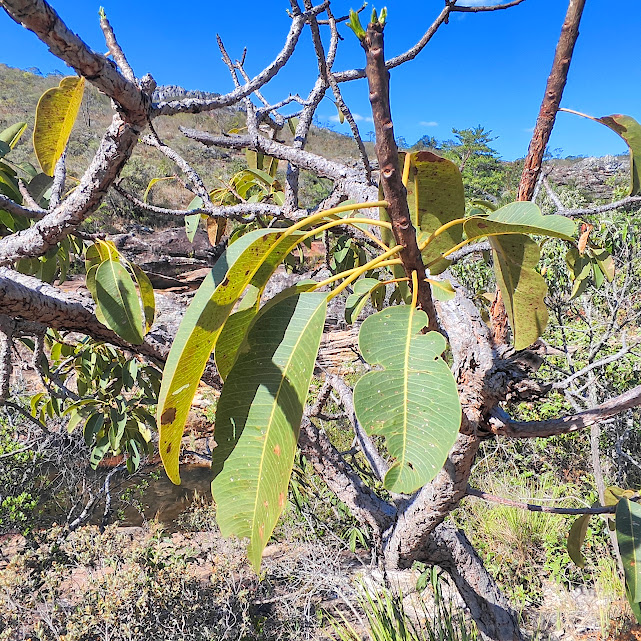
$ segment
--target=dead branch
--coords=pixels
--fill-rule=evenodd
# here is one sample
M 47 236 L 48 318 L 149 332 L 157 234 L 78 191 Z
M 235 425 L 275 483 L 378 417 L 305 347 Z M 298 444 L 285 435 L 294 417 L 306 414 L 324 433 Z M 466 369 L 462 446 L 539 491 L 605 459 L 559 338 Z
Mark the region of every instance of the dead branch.
M 110 53 L 125 78 L 132 83 L 136 83 L 136 76 L 116 38 L 115 34 L 111 25 L 105 14 L 104 10 L 100 9 L 100 26 L 103 31 L 106 43 Z
M 311 11 L 299 13 L 293 16 L 291 27 L 282 50 L 277 56 L 272 63 L 256 76 L 251 81 L 229 93 L 209 100 L 197 99 L 190 99 L 162 102 L 154 106 L 152 117 L 164 115 L 173 115 L 179 113 L 199 113 L 213 110 L 233 105 L 262 87 L 277 74 L 279 70 L 285 66 L 295 49 L 300 35 L 310 15 L 317 15 L 325 10 L 328 5 L 328 0 L 315 7 Z
M 555 507 L 539 505 L 517 501 L 506 498 L 493 495 L 479 489 L 473 488 L 468 486 L 467 495 L 473 497 L 480 498 L 488 502 L 529 511 L 563 515 L 606 514 L 612 514 L 616 512 L 616 505 L 610 506 L 598 506 L 587 508 L 573 508 Z M 634 497 L 630 500 L 639 501 L 641 497 Z

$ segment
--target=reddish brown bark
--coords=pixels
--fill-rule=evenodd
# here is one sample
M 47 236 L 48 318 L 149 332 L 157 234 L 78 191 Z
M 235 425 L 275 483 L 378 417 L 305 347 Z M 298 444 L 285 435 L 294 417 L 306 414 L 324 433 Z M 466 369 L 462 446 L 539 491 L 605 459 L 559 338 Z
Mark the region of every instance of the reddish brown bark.
M 570 0 L 568 8 L 559 39 L 536 125 L 530 144 L 518 190 L 517 201 L 531 201 L 541 171 L 544 154 L 551 134 L 560 105 L 569 70 L 574 49 L 579 33 L 579 25 L 586 0 Z M 503 344 L 507 342 L 508 329 L 507 314 L 498 288 L 491 312 L 493 336 L 495 344 Z
M 579 33 L 579 25 L 586 0 L 570 0 L 565 20 L 563 24 L 554 59 L 534 132 L 530 144 L 519 187 L 517 200 L 524 201 L 531 200 L 541 169 L 543 157 L 555 122 L 556 115 L 559 109 L 574 49 Z
M 385 199 L 388 203 L 387 211 L 392 224 L 392 229 L 396 242 L 403 247 L 400 256 L 407 277 L 411 279 L 414 270 L 418 273 L 418 289 L 417 306 L 428 314 L 428 329 L 439 331 L 436 314 L 429 284 L 425 282 L 426 272 L 418 246 L 415 229 L 412 223 L 398 158 L 398 149 L 395 140 L 389 100 L 389 72 L 385 65 L 383 27 L 380 23 L 369 23 L 365 37 L 361 43 L 366 52 L 366 70 L 376 138 L 376 152 L 380 169 L 380 181 Z

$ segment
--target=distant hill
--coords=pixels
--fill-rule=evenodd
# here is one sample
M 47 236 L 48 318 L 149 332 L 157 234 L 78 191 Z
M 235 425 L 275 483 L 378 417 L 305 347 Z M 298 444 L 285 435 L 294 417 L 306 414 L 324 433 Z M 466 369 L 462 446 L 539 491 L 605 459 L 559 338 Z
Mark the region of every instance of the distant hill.
M 242 128 L 245 123 L 244 112 L 238 108 L 224 108 L 209 113 L 180 115 L 155 119 L 154 125 L 159 136 L 182 155 L 200 172 L 209 188 L 219 187 L 221 182 L 246 166 L 244 153 L 205 147 L 181 135 L 178 126 L 192 127 L 215 133 L 226 132 L 233 128 Z M 31 135 L 37 102 L 44 91 L 58 84 L 62 76 L 57 74 L 43 75 L 36 69 L 20 70 L 0 63 L 0 130 L 16 122 L 27 121 L 29 128 L 9 158 L 16 162 L 28 161 L 36 164 L 31 143 Z M 625 190 L 629 162 L 626 157 L 609 156 L 602 159 L 586 158 L 556 159 L 548 162 L 551 181 L 574 194 L 572 202 L 586 203 L 597 199 L 606 200 Z M 73 181 L 81 176 L 93 156 L 103 133 L 110 123 L 113 111 L 110 100 L 88 83 L 79 116 L 71 136 L 68 148 L 69 189 L 73 186 Z M 125 231 L 135 220 L 157 228 L 175 225 L 176 219 L 160 219 L 137 211 L 115 194 L 110 193 L 98 212 L 86 224 L 91 231 Z M 176 170 L 171 162 L 154 149 L 139 144 L 123 173 L 127 188 L 138 195 L 142 194 L 153 177 L 173 176 Z M 357 147 L 351 137 L 323 128 L 313 127 L 309 137 L 308 149 L 327 157 L 349 162 L 358 159 Z M 155 186 L 149 200 L 154 204 L 173 208 L 186 206 L 193 197 L 176 181 L 163 181 Z M 303 206 L 313 206 L 326 195 L 330 186 L 329 182 L 303 172 L 301 198 Z M 157 100 L 188 97 L 207 98 L 219 95 L 172 86 L 160 86 L 153 97 Z M 513 191 L 520 175 L 520 161 L 505 164 L 509 192 Z M 292 138 L 286 126 L 282 134 L 284 141 Z M 372 143 L 366 143 L 370 156 L 374 156 Z
M 225 108 L 208 113 L 194 115 L 190 114 L 159 118 L 154 121 L 154 126 L 161 139 L 180 153 L 200 172 L 209 188 L 220 187 L 217 177 L 228 178 L 245 166 L 244 153 L 208 148 L 184 137 L 178 130 L 179 126 L 193 127 L 214 133 L 226 132 L 233 128 L 245 126 L 244 112 L 237 108 Z M 37 69 L 23 70 L 0 64 L 0 130 L 16 122 L 25 121 L 30 126 L 9 158 L 16 162 L 28 161 L 36 165 L 31 142 L 31 136 L 37 102 L 44 91 L 59 84 L 62 74 L 42 75 Z M 87 82 L 79 117 L 72 133 L 68 148 L 68 171 L 71 187 L 73 179 L 81 176 L 97 148 L 102 135 L 109 124 L 113 113 L 110 100 Z M 123 174 L 130 190 L 141 195 L 152 178 L 173 175 L 175 168 L 167 159 L 154 149 L 139 144 Z M 91 228 L 97 231 L 103 225 L 110 231 L 122 231 L 132 219 L 144 219 L 145 224 L 166 226 L 177 221 L 153 219 L 132 210 L 131 205 L 111 193 L 105 200 L 98 215 L 88 222 Z M 314 127 L 310 134 L 308 148 L 329 158 L 349 159 L 358 157 L 356 145 L 350 137 L 329 130 Z M 160 206 L 183 207 L 190 202 L 192 195 L 173 181 L 165 181 L 154 188 L 149 201 Z M 186 89 L 174 85 L 157 87 L 154 100 L 189 97 L 198 98 L 214 98 L 217 94 Z M 328 185 L 305 173 L 302 179 L 304 205 L 313 204 L 325 195 Z M 286 126 L 282 139 L 292 138 Z

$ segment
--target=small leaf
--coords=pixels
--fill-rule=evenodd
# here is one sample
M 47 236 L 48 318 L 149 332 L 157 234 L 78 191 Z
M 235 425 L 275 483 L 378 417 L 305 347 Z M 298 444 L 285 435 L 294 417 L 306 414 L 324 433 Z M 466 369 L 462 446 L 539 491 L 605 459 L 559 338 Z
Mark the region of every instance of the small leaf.
M 617 133 L 620 137 L 624 139 L 629 148 L 630 160 L 631 183 L 629 194 L 633 196 L 641 193 L 641 125 L 632 117 L 620 114 L 614 114 L 596 119 Z
M 388 451 L 396 460 L 385 476 L 384 487 L 394 492 L 411 493 L 434 478 L 443 465 L 459 431 L 461 419 L 461 409 L 456 383 L 448 366 L 440 357 L 446 346 L 445 338 L 437 332 L 420 333 L 428 322 L 426 313 L 405 305 L 388 308 L 369 317 L 364 321 L 359 334 L 359 347 L 364 358 L 372 365 L 382 365 L 385 370 L 369 372 L 359 380 L 354 389 L 354 404 L 357 417 L 369 434 L 379 434 L 385 437 Z
M 0 141 L 8 145 L 10 149 L 14 148 L 27 127 L 27 122 L 20 122 L 12 125 L 0 132 Z
M 42 204 L 42 200 L 47 192 L 51 187 L 53 183 L 53 178 L 44 173 L 39 173 L 31 179 L 27 185 L 27 190 L 36 202 L 41 205 Z
M 624 568 L 626 587 L 629 593 L 631 602 L 638 603 L 641 599 L 641 506 L 625 497 L 619 500 L 616 510 L 616 533 L 619 550 Z
M 143 343 L 142 324 L 142 315 L 139 301 L 131 275 L 120 263 L 109 259 L 101 263 L 96 270 L 95 277 L 96 301 L 106 321 L 107 326 L 128 342 L 137 345 Z
M 432 288 L 432 293 L 437 300 L 444 301 L 452 300 L 457 295 L 450 281 L 444 280 L 436 280 L 427 278 L 426 280 L 429 282 Z
M 536 341 L 543 332 L 547 324 L 548 314 L 544 299 L 547 292 L 547 285 L 544 278 L 533 269 L 539 261 L 540 253 L 537 243 L 527 236 L 516 234 L 490 236 L 489 240 L 493 250 L 494 268 L 513 335 L 514 349 L 519 350 L 524 349 Z
M 200 212 L 195 214 L 187 215 L 184 216 L 185 228 L 186 234 L 189 241 L 193 242 L 201 217 Z
M 155 299 L 153 285 L 143 270 L 137 265 L 133 263 L 129 263 L 135 278 L 143 305 L 144 316 L 145 320 L 145 332 L 149 332 L 153 324 L 155 316 Z
M 296 136 L 296 129 L 298 125 L 299 119 L 300 118 L 293 117 L 292 118 L 288 118 L 287 122 L 292 136 Z
M 248 557 L 257 572 L 260 567 L 262 552 L 287 501 L 287 491 L 304 407 L 323 330 L 328 294 L 316 293 L 303 293 L 280 300 L 252 327 L 247 338 L 248 349 L 240 354 L 226 381 L 217 406 L 215 436 L 218 445 L 214 450 L 212 464 L 213 475 L 212 493 L 217 506 L 217 520 L 223 534 L 250 538 Z
M 604 249 L 592 249 L 592 254 L 595 260 L 608 282 L 612 282 L 615 274 L 615 267 L 613 259 L 610 253 Z
M 173 180 L 177 178 L 176 176 L 168 176 L 166 177 L 156 177 L 151 179 L 143 195 L 143 202 L 147 204 L 147 199 L 152 188 L 157 183 L 162 181 Z
M 41 97 L 37 105 L 33 136 L 33 144 L 36 155 L 43 172 L 49 176 L 53 176 L 55 165 L 64 152 L 81 105 L 84 89 L 84 77 L 70 76 L 62 79 L 58 87 L 54 87 L 46 91 Z
M 591 514 L 584 514 L 577 518 L 574 522 L 570 530 L 567 541 L 567 547 L 568 553 L 571 559 L 579 568 L 583 568 L 585 565 L 585 559 L 581 551 L 582 546 L 586 536 Z
M 358 317 L 365 306 L 372 292 L 375 288 L 382 287 L 384 292 L 384 288 L 380 280 L 373 278 L 365 278 L 357 280 L 353 288 L 353 293 L 347 299 L 345 305 L 345 320 L 348 324 L 352 324 L 358 320 Z

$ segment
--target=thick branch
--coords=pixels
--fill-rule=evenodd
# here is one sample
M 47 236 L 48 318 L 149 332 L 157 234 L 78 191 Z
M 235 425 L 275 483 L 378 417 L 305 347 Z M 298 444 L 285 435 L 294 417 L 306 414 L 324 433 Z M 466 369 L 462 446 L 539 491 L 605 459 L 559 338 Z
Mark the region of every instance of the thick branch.
M 21 206 L 14 201 L 0 193 L 0 207 L 11 214 L 29 218 L 37 219 L 41 218 L 47 214 L 47 211 L 43 209 L 33 209 Z
M 579 24 L 585 4 L 585 0 L 570 0 L 566 16 L 556 50 L 551 72 L 549 76 L 543 100 L 526 159 L 519 187 L 517 200 L 522 201 L 531 200 L 541 170 L 543 157 L 553 128 L 564 90 L 573 53 L 579 32 Z
M 97 208 L 110 187 L 131 155 L 132 151 L 138 140 L 141 129 L 124 122 L 119 114 L 115 114 L 111 125 L 104 135 L 99 148 L 76 189 L 54 210 L 45 216 L 30 228 L 0 239 L 0 265 L 9 265 L 22 257 L 39 257 L 61 240 Z
M 316 471 L 323 479 L 340 500 L 345 503 L 360 522 L 368 524 L 373 528 L 376 538 L 380 541 L 382 534 L 392 521 L 395 513 L 395 508 L 380 498 L 362 481 L 358 475 L 344 459 L 332 444 L 323 430 L 314 426 L 308 418 L 304 416 L 302 424 L 299 444 L 304 454 L 313 465 Z
M 399 166 L 398 149 L 396 144 L 391 116 L 389 94 L 389 71 L 385 68 L 383 27 L 379 22 L 368 24 L 366 36 L 361 40 L 367 59 L 366 69 L 376 138 L 376 152 L 380 169 L 380 181 L 385 199 L 388 203 L 387 212 L 391 221 L 393 233 L 397 244 L 403 247 L 400 255 L 406 275 L 411 280 L 413 272 L 417 271 L 418 281 L 418 306 L 428 315 L 428 328 L 435 331 L 439 330 L 429 284 L 425 281 L 426 273 L 417 242 L 416 231 L 412 223 L 408 205 L 406 191 Z
M 641 385 L 630 390 L 591 409 L 561 418 L 542 421 L 529 421 L 524 422 L 511 420 L 502 413 L 496 413 L 490 423 L 490 429 L 493 434 L 513 438 L 530 438 L 545 437 L 568 433 L 583 429 L 593 424 L 604 420 L 641 405 Z
M 214 135 L 198 130 L 180 127 L 182 133 L 189 138 L 196 140 L 207 146 L 218 146 L 231 149 L 252 149 L 282 160 L 286 160 L 292 164 L 321 176 L 337 181 L 346 180 L 362 181 L 364 172 L 333 161 L 328 160 L 321 156 L 301 149 L 297 149 L 267 138 L 260 136 L 256 139 L 246 135 Z
M 422 552 L 422 560 L 431 564 L 436 564 L 448 572 L 469 609 L 481 632 L 488 638 L 498 641 L 518 641 L 522 638 L 516 614 L 494 580 L 485 568 L 482 560 L 478 555 L 464 533 L 450 526 L 442 524 L 433 533 Z
M 94 52 L 74 33 L 67 27 L 53 8 L 43 0 L 0 0 L 0 4 L 14 20 L 35 33 L 41 41 L 47 45 L 52 53 L 73 68 L 123 108 L 131 121 L 142 127 L 146 123 L 149 99 L 135 84 L 121 75 L 113 64 L 102 55 Z

